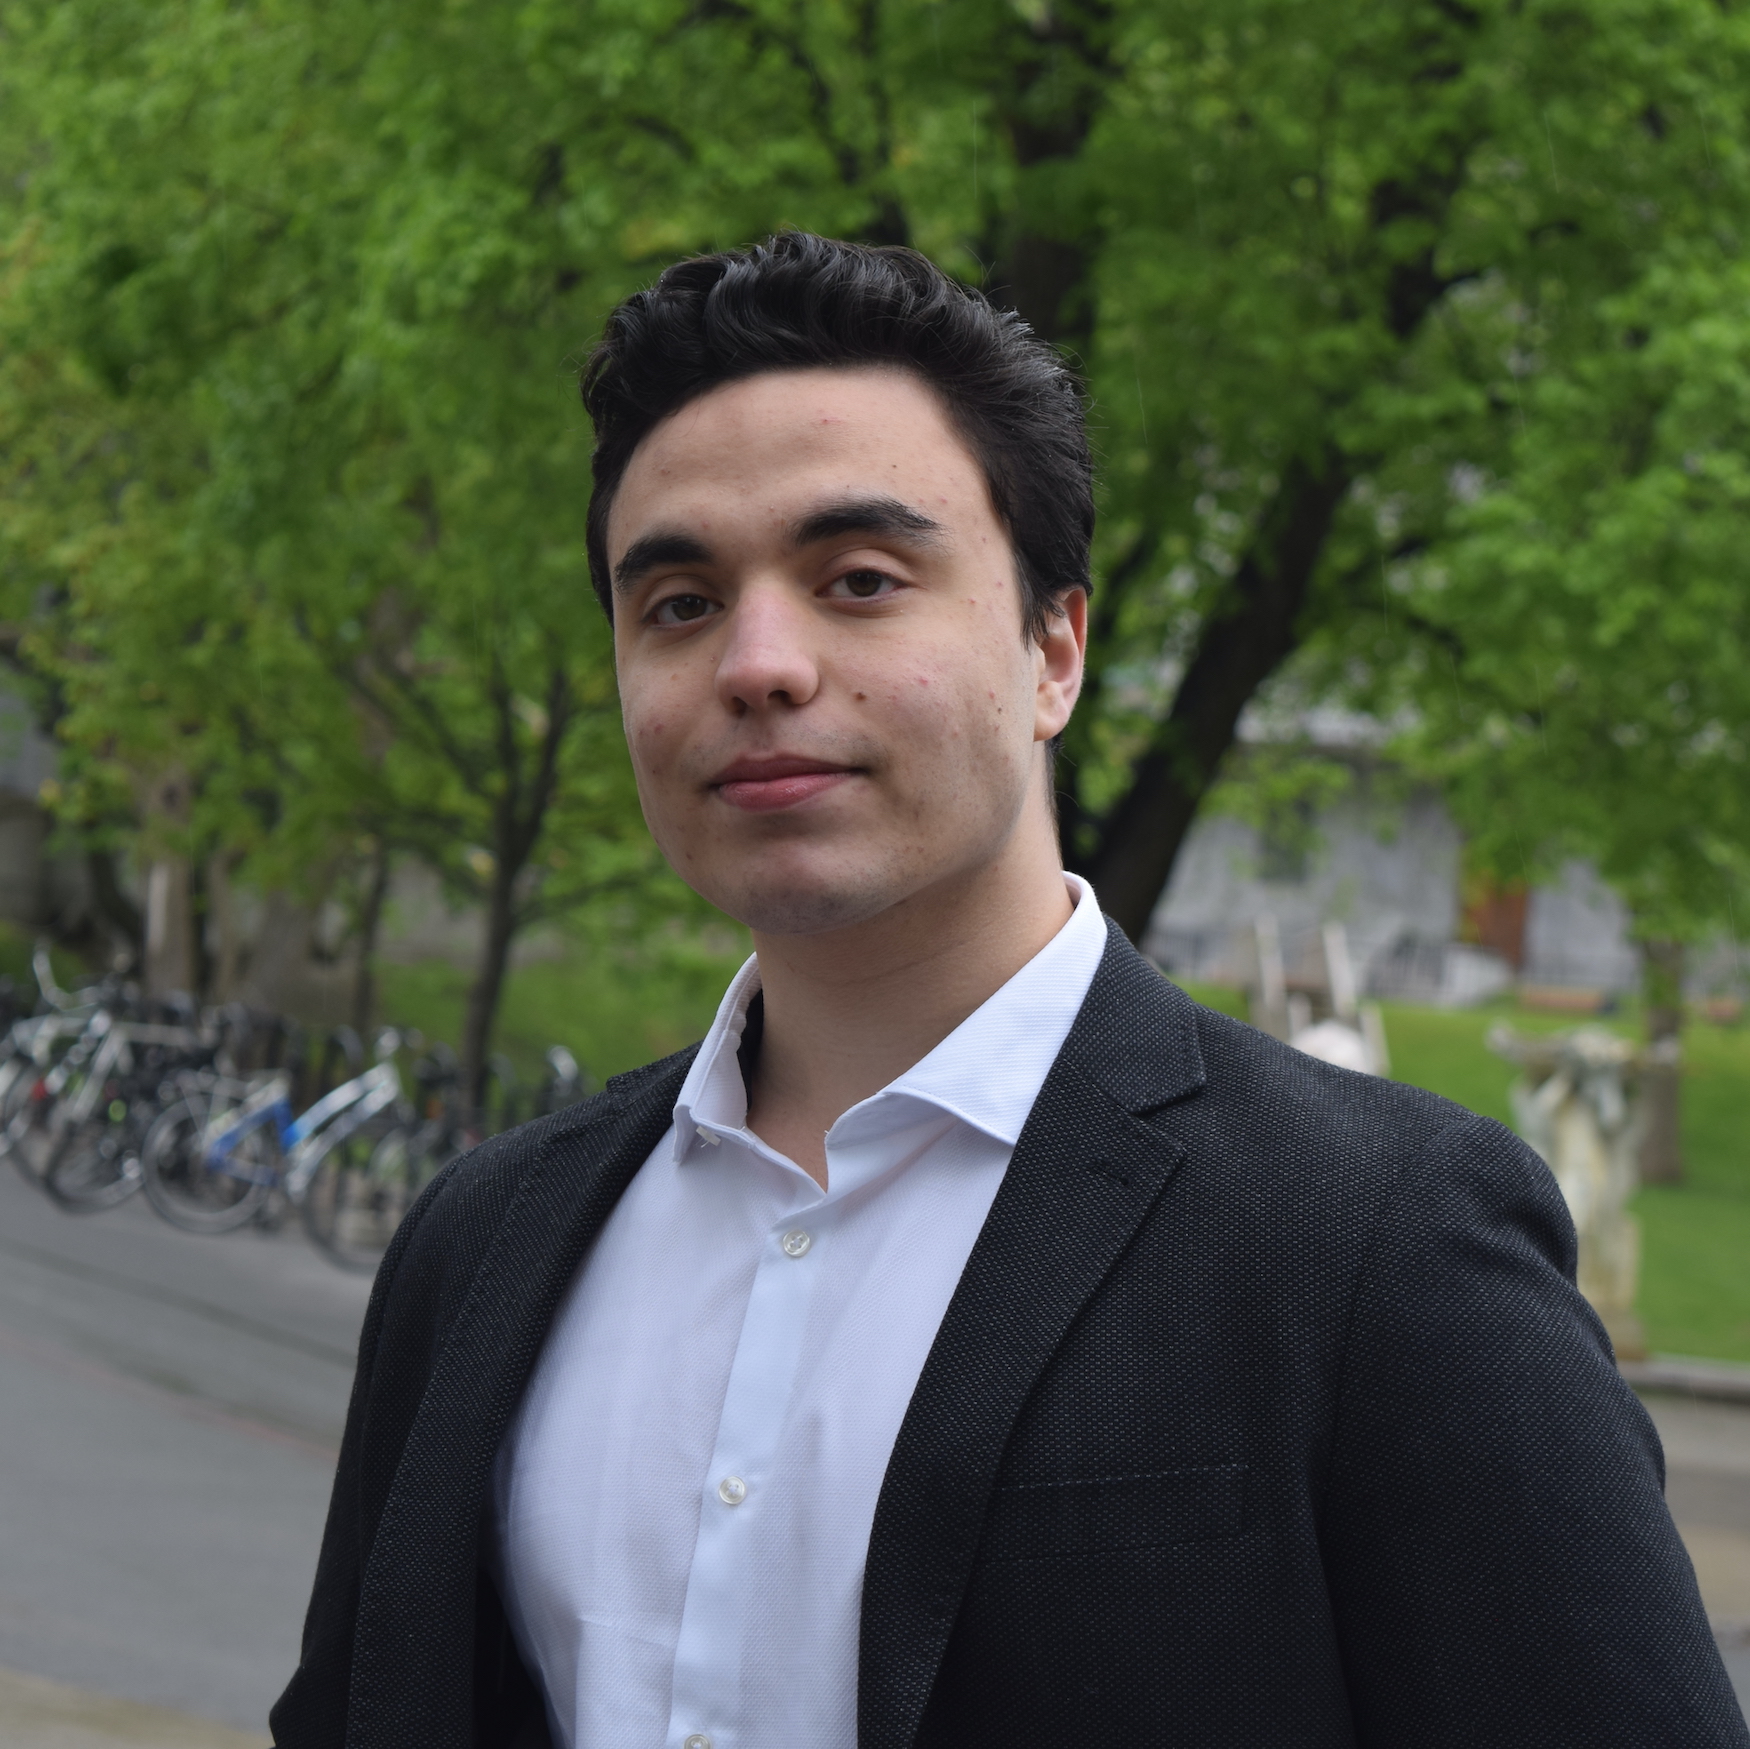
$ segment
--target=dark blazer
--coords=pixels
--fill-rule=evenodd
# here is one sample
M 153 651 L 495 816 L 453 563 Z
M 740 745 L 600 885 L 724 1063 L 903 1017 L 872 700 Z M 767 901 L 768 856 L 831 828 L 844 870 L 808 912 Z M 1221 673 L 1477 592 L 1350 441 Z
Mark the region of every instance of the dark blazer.
M 1662 1455 L 1650 1421 L 1618 1376 L 1601 1326 L 1574 1288 L 1575 1237 L 1544 1165 L 1503 1128 L 1423 1092 L 1327 1067 L 1187 999 L 1113 933 L 1089 996 L 1034 1108 L 917 1384 L 880 1493 L 865 1569 L 858 1705 L 861 1749 L 1106 1746 L 1220 1749 L 1745 1746 L 1747 1737 L 1662 1496 Z M 447 1168 L 402 1224 L 375 1284 L 299 1669 L 271 1719 L 281 1749 L 439 1749 L 547 1743 L 544 1713 L 481 1562 L 488 1470 L 563 1292 L 615 1202 L 666 1128 L 691 1052 L 617 1079 L 590 1102 L 495 1139 Z

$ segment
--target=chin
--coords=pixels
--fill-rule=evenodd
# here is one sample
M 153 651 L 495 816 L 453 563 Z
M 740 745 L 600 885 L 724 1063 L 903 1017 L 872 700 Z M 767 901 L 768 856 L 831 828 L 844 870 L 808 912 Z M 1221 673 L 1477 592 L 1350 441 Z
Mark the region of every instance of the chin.
M 703 892 L 713 904 L 756 933 L 771 935 L 816 935 L 857 926 L 879 915 L 905 896 L 904 886 L 866 870 L 809 877 L 792 872 L 737 883 L 733 891 Z

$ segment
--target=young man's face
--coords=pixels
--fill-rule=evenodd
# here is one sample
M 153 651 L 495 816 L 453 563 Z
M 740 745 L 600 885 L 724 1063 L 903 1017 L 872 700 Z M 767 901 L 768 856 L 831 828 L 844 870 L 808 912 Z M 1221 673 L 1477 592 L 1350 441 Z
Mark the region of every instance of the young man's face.
M 1074 591 L 1040 643 L 1027 639 L 1013 553 L 978 464 L 930 389 L 910 374 L 890 369 L 816 369 L 765 374 L 708 392 L 656 427 L 635 452 L 613 503 L 606 541 L 615 579 L 615 644 L 624 717 L 646 819 L 677 873 L 722 910 L 763 933 L 811 933 L 858 924 L 945 881 L 974 877 L 1011 848 L 1018 832 L 1050 827 L 1042 744 L 1064 727 L 1079 688 L 1085 596 Z

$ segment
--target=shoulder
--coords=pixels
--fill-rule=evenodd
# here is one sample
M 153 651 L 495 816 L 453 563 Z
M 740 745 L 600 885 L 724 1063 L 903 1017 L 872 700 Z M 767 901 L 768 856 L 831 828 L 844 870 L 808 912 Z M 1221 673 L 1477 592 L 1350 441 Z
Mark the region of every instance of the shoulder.
M 698 1046 L 611 1079 L 600 1092 L 574 1105 L 496 1135 L 448 1163 L 429 1184 L 407 1214 L 380 1269 L 374 1295 L 399 1324 L 411 1317 L 434 1335 L 448 1324 L 515 1202 L 531 1192 L 558 1193 L 587 1174 L 593 1164 L 614 1154 L 632 1132 L 649 1129 L 658 1115 L 670 1108 Z
M 1174 1117 L 1174 1127 L 1198 1142 L 1205 1162 L 1225 1162 L 1227 1189 L 1243 1202 L 1261 1197 L 1288 1208 L 1316 1205 L 1321 1225 L 1333 1216 L 1357 1234 L 1376 1229 L 1381 1221 L 1489 1222 L 1505 1215 L 1538 1229 L 1539 1249 L 1565 1262 L 1572 1243 L 1571 1226 L 1553 1177 L 1540 1157 L 1506 1126 L 1423 1089 L 1325 1064 L 1226 1015 L 1192 1004 L 1206 1077 L 1202 1088 Z
M 1237 1121 L 1251 1115 L 1281 1134 L 1311 1140 L 1320 1133 L 1351 1140 L 1370 1134 L 1423 1137 L 1456 1124 L 1475 1121 L 1475 1114 L 1443 1097 L 1404 1083 L 1340 1068 L 1308 1055 L 1244 1023 L 1184 997 L 1193 1014 L 1206 1078 L 1203 1097 Z
M 1541 1161 L 1504 1127 L 1420 1088 L 1337 1068 L 1197 1002 L 1142 958 L 1112 925 L 1104 956 L 1058 1063 L 1066 1082 L 1120 1106 L 1184 1149 L 1177 1196 L 1206 1191 L 1234 1221 L 1251 1217 L 1340 1226 L 1346 1238 L 1373 1219 L 1385 1198 L 1406 1182 L 1451 1160 L 1555 1190 Z

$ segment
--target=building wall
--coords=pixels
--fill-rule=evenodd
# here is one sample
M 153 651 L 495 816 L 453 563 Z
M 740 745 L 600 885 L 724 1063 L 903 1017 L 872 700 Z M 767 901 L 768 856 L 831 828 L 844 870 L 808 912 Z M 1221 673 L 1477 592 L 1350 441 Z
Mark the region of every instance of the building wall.
M 1573 860 L 1564 867 L 1558 882 L 1533 890 L 1527 918 L 1524 978 L 1527 983 L 1595 988 L 1624 993 L 1639 986 L 1639 961 L 1628 936 L 1629 915 L 1623 904 L 1587 863 Z
M 1288 867 L 1255 827 L 1232 817 L 1205 814 L 1192 829 L 1144 941 L 1145 952 L 1176 976 L 1247 985 L 1254 975 L 1253 925 L 1265 912 L 1275 917 L 1290 975 L 1314 955 L 1318 929 L 1329 920 L 1345 924 L 1359 983 L 1372 994 L 1457 1003 L 1479 1000 L 1506 986 L 1513 973 L 1500 958 L 1459 942 L 1462 835 L 1435 791 L 1418 788 L 1405 797 L 1363 768 L 1354 787 L 1313 821 L 1312 843 L 1301 867 Z M 1638 985 L 1638 966 L 1624 907 L 1587 864 L 1573 861 L 1553 883 L 1532 892 L 1526 919 L 1524 982 L 1625 992 Z M 1696 974 L 1711 988 L 1735 981 L 1738 956 L 1723 943 L 1718 951 L 1695 955 Z
M 1319 928 L 1330 920 L 1345 924 L 1358 980 L 1373 986 L 1387 962 L 1408 952 L 1428 959 L 1437 983 L 1440 957 L 1458 932 L 1461 835 L 1434 792 L 1419 789 L 1404 799 L 1386 798 L 1364 773 L 1354 788 L 1315 818 L 1303 865 L 1295 869 L 1252 825 L 1231 817 L 1207 814 L 1194 825 L 1145 939 L 1145 951 L 1169 969 L 1187 977 L 1242 983 L 1250 977 L 1249 931 L 1260 914 L 1274 915 L 1291 971 L 1296 958 L 1310 952 Z

